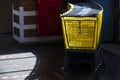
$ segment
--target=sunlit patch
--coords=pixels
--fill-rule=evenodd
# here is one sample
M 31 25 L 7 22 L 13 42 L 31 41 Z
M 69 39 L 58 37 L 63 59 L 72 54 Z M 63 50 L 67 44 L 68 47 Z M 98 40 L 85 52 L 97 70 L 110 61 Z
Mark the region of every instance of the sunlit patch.
M 34 68 L 36 64 L 37 60 L 36 56 L 31 52 L 23 52 L 25 53 L 20 53 L 10 54 L 4 55 L 0 55 L 0 80 L 19 80 L 17 79 L 22 80 L 24 80 L 28 75 L 29 77 L 29 75 L 32 71 Z
M 25 79 L 28 75 L 20 75 L 16 76 L 12 75 L 14 76 L 5 76 L 0 78 L 0 80 L 10 80 L 15 79 L 18 80 L 16 79 L 21 78 Z

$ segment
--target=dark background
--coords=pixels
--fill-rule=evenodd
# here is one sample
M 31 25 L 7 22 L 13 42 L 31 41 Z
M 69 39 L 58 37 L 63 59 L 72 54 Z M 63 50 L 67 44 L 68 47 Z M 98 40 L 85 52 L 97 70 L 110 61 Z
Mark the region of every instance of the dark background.
M 104 42 L 113 41 L 117 40 L 115 41 L 120 41 L 119 38 L 120 34 L 118 33 L 120 32 L 119 29 L 118 23 L 114 16 L 115 16 L 114 12 L 116 8 L 117 10 L 117 5 L 119 4 L 118 0 L 93 0 L 91 1 L 95 1 L 102 5 L 104 9 L 103 24 L 102 31 L 102 35 L 101 39 L 103 39 L 100 41 Z M 12 4 L 17 0 L 0 0 L 0 33 L 12 33 Z M 75 1 L 71 0 L 66 0 L 70 2 L 78 2 L 81 0 L 73 0 Z M 63 1 L 64 4 L 63 5 L 65 9 L 66 1 Z

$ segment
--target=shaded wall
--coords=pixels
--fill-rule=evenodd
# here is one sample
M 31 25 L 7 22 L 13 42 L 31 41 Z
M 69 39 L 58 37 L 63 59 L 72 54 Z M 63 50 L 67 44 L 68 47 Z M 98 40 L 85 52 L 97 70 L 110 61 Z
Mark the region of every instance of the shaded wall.
M 5 33 L 12 32 L 12 0 L 0 0 L 0 33 Z
M 95 1 L 102 5 L 104 9 L 103 21 L 102 34 L 101 40 L 102 42 L 109 41 L 113 41 L 113 7 L 114 3 L 113 0 L 92 0 Z

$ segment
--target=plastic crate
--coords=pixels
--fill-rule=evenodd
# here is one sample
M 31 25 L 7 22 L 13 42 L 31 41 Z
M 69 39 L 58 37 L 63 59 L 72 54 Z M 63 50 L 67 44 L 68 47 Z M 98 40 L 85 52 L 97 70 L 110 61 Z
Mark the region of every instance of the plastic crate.
M 72 12 L 73 8 L 74 8 L 72 4 L 69 3 L 68 6 L 68 11 L 62 14 L 61 15 L 62 25 L 64 36 L 65 45 L 66 49 L 75 49 L 90 50 L 96 50 L 98 46 L 100 41 L 101 29 L 102 21 L 103 9 L 100 5 L 96 4 L 97 5 L 99 6 L 101 10 L 100 10 L 98 14 L 90 16 L 89 15 L 85 16 L 87 15 L 73 15 Z M 78 10 L 77 12 L 75 11 L 73 11 L 76 12 L 77 14 Z
M 16 8 L 18 8 L 17 10 L 13 4 L 12 9 L 12 15 L 13 29 L 13 38 L 17 41 L 21 43 L 37 42 L 42 42 L 40 43 L 45 42 L 59 41 L 62 40 L 62 36 L 61 35 L 57 36 L 59 35 L 47 36 L 38 36 L 37 29 L 37 24 L 36 17 L 37 13 L 36 15 L 36 10 L 31 10 L 30 8 L 29 12 L 27 9 L 27 12 L 24 8 L 24 6 L 20 6 Z

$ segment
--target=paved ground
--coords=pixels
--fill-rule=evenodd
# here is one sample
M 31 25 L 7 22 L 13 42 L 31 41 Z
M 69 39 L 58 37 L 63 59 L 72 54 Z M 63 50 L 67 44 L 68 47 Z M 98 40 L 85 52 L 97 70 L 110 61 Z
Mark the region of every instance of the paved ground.
M 0 57 L 0 76 L 0 80 L 4 79 L 2 80 L 24 80 L 27 75 L 25 75 L 31 72 L 31 70 L 32 66 L 29 66 L 34 64 L 32 64 L 35 60 L 35 58 L 37 58 L 37 60 L 40 60 L 40 65 L 36 64 L 37 67 L 33 70 L 35 70 L 34 80 L 37 78 L 39 78 L 35 80 L 64 80 L 63 79 L 63 77 L 61 73 L 61 67 L 63 63 L 64 53 L 64 45 L 63 41 L 57 42 L 45 43 L 25 44 L 21 44 L 17 42 L 13 39 L 11 34 L 3 34 L 5 35 L 0 35 L 0 55 L 4 57 Z M 116 54 L 113 53 L 115 52 L 109 53 L 106 51 L 105 53 L 104 51 L 105 65 L 105 72 L 102 74 L 105 74 L 100 76 L 100 80 L 118 80 L 120 79 L 119 74 L 120 76 L 120 68 L 119 70 L 120 63 L 119 49 L 120 50 L 119 46 L 117 46 L 117 52 L 116 49 L 116 45 L 107 45 L 106 49 L 110 50 L 115 51 L 118 53 Z M 88 71 L 89 70 L 82 70 L 78 71 L 74 71 L 71 76 L 70 80 L 93 80 L 93 73 Z M 29 58 L 25 57 L 27 58 L 18 59 L 14 60 L 15 58 L 14 56 L 12 60 L 12 61 L 9 59 L 5 60 L 4 58 L 6 57 L 4 55 L 20 53 L 26 53 L 24 52 L 29 52 L 33 53 L 36 57 L 34 57 L 33 56 Z M 20 57 L 16 56 L 17 58 L 22 57 L 24 57 L 19 55 L 19 56 Z M 11 58 L 11 56 L 7 56 L 7 58 Z M 113 48 L 109 47 L 111 46 L 115 46 Z M 26 71 L 21 71 L 21 70 L 25 70 Z M 16 65 L 16 63 L 18 64 L 20 65 Z M 12 77 L 9 76 L 13 75 L 12 76 Z M 35 63 L 38 63 L 39 61 L 38 62 Z M 32 73 L 31 75 L 33 75 Z M 24 60 L 25 59 L 27 60 Z M 22 64 L 23 63 L 25 64 Z M 20 67 L 22 68 L 19 68 Z M 3 69 L 4 68 L 6 69 Z

